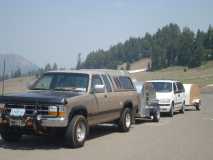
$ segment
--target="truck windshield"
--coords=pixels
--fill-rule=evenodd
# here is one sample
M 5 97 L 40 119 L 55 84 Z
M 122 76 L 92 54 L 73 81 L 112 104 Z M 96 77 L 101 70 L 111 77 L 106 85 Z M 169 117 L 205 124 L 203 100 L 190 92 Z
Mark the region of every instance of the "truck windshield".
M 48 90 L 67 91 L 73 91 L 86 92 L 88 88 L 89 79 L 89 75 L 88 74 L 74 73 L 47 73 L 49 74 L 45 74 L 32 86 L 31 90 Z
M 153 85 L 156 92 L 171 92 L 172 90 L 172 83 L 168 82 L 152 82 Z

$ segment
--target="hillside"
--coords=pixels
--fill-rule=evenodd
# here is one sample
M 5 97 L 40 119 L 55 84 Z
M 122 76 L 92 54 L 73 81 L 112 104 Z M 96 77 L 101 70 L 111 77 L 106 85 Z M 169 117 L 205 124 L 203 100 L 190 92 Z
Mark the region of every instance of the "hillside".
M 5 59 L 6 63 L 6 74 L 11 74 L 13 71 L 13 73 L 19 69 L 20 69 L 23 74 L 28 73 L 28 72 L 38 70 L 38 66 L 34 64 L 25 58 L 19 55 L 15 54 L 0 54 L 0 74 L 2 74 L 3 66 L 3 62 Z
M 203 86 L 206 85 L 213 84 L 213 61 L 209 61 L 209 62 L 199 67 L 191 69 L 187 69 L 186 67 L 171 67 L 164 69 L 152 72 L 141 72 L 132 74 L 132 77 L 139 80 L 146 81 L 144 80 L 161 79 L 170 79 L 179 80 L 185 83 L 195 83 L 199 84 Z M 140 63 L 137 63 L 137 70 L 140 66 Z M 185 73 L 184 70 L 184 69 L 186 69 Z M 134 64 L 136 64 L 135 62 Z
M 105 68 L 112 69 L 121 68 L 119 69 L 129 68 L 129 64 L 130 64 L 143 58 L 151 58 L 152 64 L 152 70 L 156 70 L 166 68 L 172 66 L 185 66 L 191 68 L 198 67 L 209 60 L 213 60 L 213 27 L 210 25 L 207 31 L 203 31 L 199 30 L 195 32 L 188 27 L 181 28 L 176 24 L 171 23 L 159 29 L 152 34 L 147 33 L 142 37 L 131 37 L 127 40 L 121 43 L 118 43 L 105 50 L 101 49 L 96 50 L 89 53 L 84 61 L 80 61 L 79 68 L 98 68 L 100 69 Z

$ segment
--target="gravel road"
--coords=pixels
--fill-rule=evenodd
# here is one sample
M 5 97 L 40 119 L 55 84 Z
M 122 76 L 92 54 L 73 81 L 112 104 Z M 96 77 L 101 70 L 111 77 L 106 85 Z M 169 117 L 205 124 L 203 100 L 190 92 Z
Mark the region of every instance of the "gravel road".
M 120 160 L 152 160 L 156 159 L 161 160 L 213 160 L 213 94 L 202 94 L 202 106 L 201 111 L 196 111 L 192 109 L 185 112 L 185 114 L 176 114 L 174 118 L 165 117 L 164 115 L 159 123 L 155 123 L 147 121 L 137 122 L 137 124 L 133 125 L 129 133 L 118 133 L 116 126 L 106 125 L 98 126 L 92 130 L 89 138 L 86 142 L 84 147 L 79 149 L 70 149 L 64 148 L 63 144 L 61 144 L 61 140 L 55 139 L 48 139 L 45 137 L 37 137 L 25 136 L 20 142 L 11 144 L 7 143 L 0 139 L 0 160 L 60 160 L 80 160 L 84 159 L 95 160 L 107 160 L 111 159 Z

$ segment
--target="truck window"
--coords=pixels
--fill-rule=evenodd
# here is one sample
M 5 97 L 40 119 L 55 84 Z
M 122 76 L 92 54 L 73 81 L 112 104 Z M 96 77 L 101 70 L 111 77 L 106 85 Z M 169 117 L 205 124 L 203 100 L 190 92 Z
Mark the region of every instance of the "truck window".
M 173 83 L 173 88 L 175 94 L 177 91 L 176 83 Z
M 134 87 L 132 82 L 129 77 L 125 76 L 120 76 L 119 79 L 121 86 L 123 89 L 134 89 Z
M 184 92 L 184 88 L 182 84 L 179 82 L 177 82 L 178 93 L 179 92 Z
M 106 75 L 102 75 L 104 82 L 106 86 L 107 92 L 112 92 L 112 89 L 109 81 Z
M 92 88 L 96 87 L 94 86 L 97 85 L 103 85 L 102 79 L 101 79 L 100 75 L 93 75 L 92 78 Z
M 118 77 L 113 77 L 115 83 L 117 88 L 121 88 L 121 85 L 119 80 Z

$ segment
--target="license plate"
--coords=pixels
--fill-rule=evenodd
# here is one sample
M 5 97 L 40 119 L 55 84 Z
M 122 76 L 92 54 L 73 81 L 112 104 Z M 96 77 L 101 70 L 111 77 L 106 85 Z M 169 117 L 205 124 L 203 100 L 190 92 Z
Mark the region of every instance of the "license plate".
M 25 122 L 24 124 L 23 121 L 18 119 L 10 119 L 10 126 L 23 126 L 21 127 L 25 126 Z
M 20 117 L 24 116 L 25 112 L 25 109 L 23 109 L 11 108 L 10 116 Z

